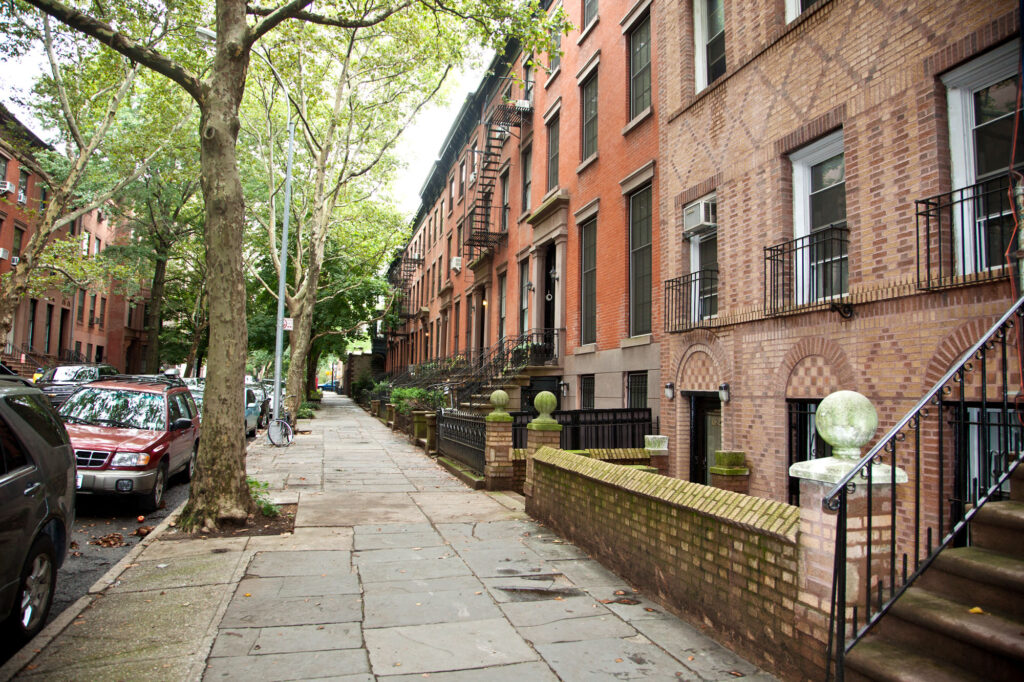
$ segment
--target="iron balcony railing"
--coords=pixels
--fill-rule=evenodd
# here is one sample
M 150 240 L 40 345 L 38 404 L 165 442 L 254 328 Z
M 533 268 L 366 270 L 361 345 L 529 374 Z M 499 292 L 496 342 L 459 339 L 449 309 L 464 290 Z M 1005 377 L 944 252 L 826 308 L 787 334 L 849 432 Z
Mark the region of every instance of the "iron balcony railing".
M 970 282 L 1003 278 L 1009 275 L 1009 269 L 1005 267 L 1007 250 L 1016 251 L 1018 246 L 1010 244 L 1013 227 L 1013 203 L 1009 194 L 1009 178 L 1005 175 L 967 187 L 916 201 L 917 279 L 919 288 L 929 290 Z
M 843 680 L 845 656 L 947 546 L 969 543 L 969 522 L 987 501 L 1008 496 L 1008 480 L 1024 454 L 1024 411 L 1017 405 L 1018 379 L 1021 366 L 1020 334 L 1024 327 L 1024 298 L 1020 299 L 871 449 L 848 475 L 836 484 L 823 501 L 826 508 L 837 512 L 829 655 L 835 661 L 836 679 Z M 863 496 L 857 496 L 857 520 L 848 527 L 850 496 L 865 485 Z M 850 558 L 846 552 L 850 535 L 871 539 Z M 873 463 L 885 463 L 894 466 L 885 481 L 874 478 Z M 875 483 L 892 485 L 892 496 L 873 492 Z M 905 471 L 910 482 L 896 486 L 896 466 Z M 848 570 L 848 561 L 856 562 L 856 570 Z
M 666 281 L 664 288 L 665 331 L 670 333 L 683 331 L 706 326 L 718 314 L 718 269 L 703 269 L 696 272 Z
M 812 232 L 808 235 L 776 245 L 764 247 L 764 275 L 765 279 L 764 302 L 766 313 L 772 315 L 808 308 L 826 307 L 847 294 L 849 282 L 848 263 L 848 230 L 844 221 Z

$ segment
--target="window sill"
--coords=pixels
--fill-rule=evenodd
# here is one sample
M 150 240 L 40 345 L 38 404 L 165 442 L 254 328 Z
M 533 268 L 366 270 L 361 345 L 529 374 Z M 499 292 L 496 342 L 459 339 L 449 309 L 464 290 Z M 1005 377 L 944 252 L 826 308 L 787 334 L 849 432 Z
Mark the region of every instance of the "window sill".
M 526 210 L 518 216 L 517 221 L 519 223 L 521 223 L 525 221 L 531 215 L 531 211 L 530 210 Z
M 582 30 L 580 35 L 576 41 L 576 44 L 579 45 L 588 37 L 600 20 L 600 16 L 597 16 Z
M 653 113 L 653 106 L 649 106 L 643 111 L 626 124 L 622 130 L 622 135 L 625 136 L 650 118 Z
M 549 89 L 548 88 L 561 72 L 561 64 L 560 64 L 552 71 L 551 71 L 546 80 L 544 86 L 545 89 Z
M 596 152 L 583 161 L 578 165 L 576 169 L 576 173 L 578 174 L 596 162 L 598 158 L 598 154 Z
M 634 336 L 623 339 L 620 343 L 620 348 L 638 347 L 639 346 L 650 345 L 652 342 L 652 335 L 649 333 L 635 336 Z
M 549 199 L 554 196 L 559 192 L 561 186 L 557 185 L 547 191 L 547 193 L 542 197 L 541 202 L 542 205 Z
M 578 346 L 574 351 L 574 355 L 582 355 L 595 353 L 597 349 L 596 347 L 596 343 L 591 343 Z

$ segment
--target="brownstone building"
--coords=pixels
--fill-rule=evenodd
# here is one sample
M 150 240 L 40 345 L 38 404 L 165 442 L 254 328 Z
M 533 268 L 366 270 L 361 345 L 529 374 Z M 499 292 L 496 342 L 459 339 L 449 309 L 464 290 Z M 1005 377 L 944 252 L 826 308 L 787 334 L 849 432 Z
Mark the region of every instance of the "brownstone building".
M 1013 223 L 1006 193 L 1018 91 L 1019 29 L 1014 3 L 1008 1 L 875 3 L 856 0 L 760 0 L 744 4 L 715 0 L 672 0 L 657 4 L 654 42 L 658 64 L 660 241 L 665 336 L 660 345 L 662 378 L 673 398 L 662 406 L 661 432 L 670 436 L 669 475 L 706 483 L 710 456 L 717 449 L 745 451 L 751 470 L 751 494 L 795 503 L 798 490 L 787 474 L 791 463 L 828 454 L 814 430 L 814 407 L 833 390 L 852 388 L 873 400 L 884 429 L 901 417 L 1013 302 L 1006 254 Z
M 588 1 L 564 5 L 576 29 L 561 38 L 561 56 L 539 55 L 536 66 L 514 45 L 496 58 L 476 92 L 470 95 L 444 141 L 437 161 L 421 192 L 422 201 L 409 245 L 392 267 L 392 279 L 406 291 L 401 328 L 392 331 L 388 370 L 455 356 L 481 357 L 503 345 L 544 349 L 522 398 L 541 390 L 552 390 L 566 407 L 651 407 L 656 415 L 662 393 L 659 365 L 662 319 L 656 288 L 660 278 L 657 143 L 657 68 L 653 51 L 656 4 Z M 522 397 L 513 388 L 513 407 Z

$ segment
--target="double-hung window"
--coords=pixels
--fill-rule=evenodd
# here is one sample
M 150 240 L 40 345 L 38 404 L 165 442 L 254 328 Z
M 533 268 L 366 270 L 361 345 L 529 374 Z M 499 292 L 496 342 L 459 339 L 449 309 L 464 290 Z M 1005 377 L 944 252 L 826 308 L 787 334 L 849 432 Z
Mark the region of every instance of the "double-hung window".
M 820 0 L 785 0 L 785 20 L 788 23 L 794 20 L 801 14 L 819 1 Z
M 596 311 L 597 287 L 596 269 L 597 221 L 595 217 L 581 226 L 581 336 L 580 343 L 589 344 L 596 342 L 596 329 L 597 315 Z
M 521 155 L 522 179 L 522 211 L 525 212 L 529 211 L 531 206 L 531 196 L 530 196 L 532 180 L 532 154 L 531 147 L 527 146 L 523 151 Z
M 500 177 L 501 204 L 500 209 L 500 219 L 499 223 L 501 232 L 507 232 L 509 227 L 510 217 L 510 184 L 509 171 L 505 170 Z
M 802 305 L 844 295 L 848 292 L 848 235 L 846 218 L 845 161 L 842 130 L 790 154 L 793 169 L 794 221 L 794 260 L 795 304 Z
M 1013 208 L 1007 197 L 1009 163 L 1016 106 L 1019 41 L 1013 41 L 946 74 L 942 79 L 946 87 L 950 137 L 954 246 L 958 274 L 970 274 L 1003 265 L 1013 230 Z M 1014 162 L 1018 171 L 1024 164 L 1024 136 L 1018 135 Z
M 690 253 L 689 306 L 688 315 L 691 322 L 697 322 L 715 317 L 718 312 L 718 262 L 717 239 L 717 198 L 713 194 L 704 197 L 684 208 L 684 216 L 692 214 L 696 216 L 693 220 L 695 227 L 687 233 L 690 240 Z
M 593 410 L 595 406 L 595 378 L 593 374 L 588 375 L 581 375 L 579 384 L 580 396 L 580 401 L 579 408 L 583 410 Z
M 598 18 L 598 0 L 583 0 L 582 15 L 582 24 L 581 28 L 585 30 L 588 27 Z
M 626 408 L 646 408 L 648 405 L 647 395 L 648 387 L 648 375 L 646 371 L 641 372 L 629 372 L 626 376 Z
M 694 22 L 696 82 L 696 91 L 701 91 L 723 75 L 726 70 L 724 0 L 694 0 Z
M 634 28 L 630 34 L 630 119 L 635 118 L 649 109 L 651 105 L 651 51 L 650 18 L 646 17 Z
M 651 333 L 652 287 L 652 191 L 649 185 L 629 196 L 630 247 L 630 336 L 636 336 Z
M 596 71 L 581 84 L 582 114 L 582 125 L 581 129 L 582 141 L 581 158 L 585 161 L 597 153 L 598 133 L 598 83 Z
M 503 273 L 499 277 L 498 282 L 499 312 L 498 319 L 497 340 L 501 341 L 505 338 L 506 330 L 507 298 L 507 275 Z
M 529 277 L 529 260 L 525 259 L 519 263 L 520 308 L 519 309 L 519 326 L 518 333 L 523 334 L 527 332 L 529 328 L 528 316 L 529 302 L 529 296 L 532 286 Z
M 549 64 L 548 68 L 550 73 L 554 73 L 559 70 L 561 61 L 561 33 L 555 32 L 552 37 L 555 44 L 553 50 L 549 55 Z
M 547 131 L 548 153 L 547 164 L 547 190 L 549 191 L 557 187 L 559 183 L 558 173 L 559 155 L 559 117 L 555 115 L 548 123 L 546 127 Z

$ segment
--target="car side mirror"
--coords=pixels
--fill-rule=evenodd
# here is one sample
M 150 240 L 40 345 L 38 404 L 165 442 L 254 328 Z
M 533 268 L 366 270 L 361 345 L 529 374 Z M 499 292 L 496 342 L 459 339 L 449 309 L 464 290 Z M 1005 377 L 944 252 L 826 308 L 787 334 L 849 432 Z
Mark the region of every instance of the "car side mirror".
M 183 417 L 184 418 L 179 418 L 174 421 L 171 426 L 171 430 L 183 430 L 191 427 L 193 423 L 191 419 Z

